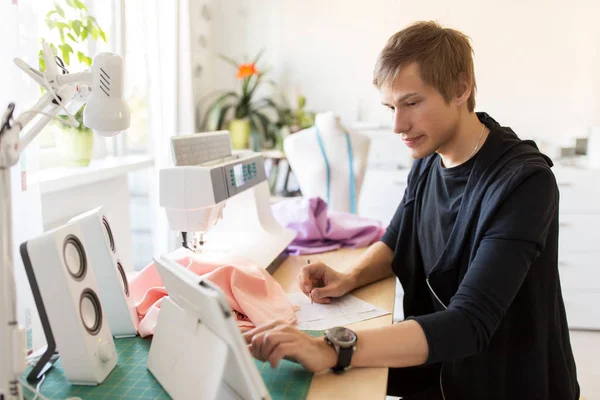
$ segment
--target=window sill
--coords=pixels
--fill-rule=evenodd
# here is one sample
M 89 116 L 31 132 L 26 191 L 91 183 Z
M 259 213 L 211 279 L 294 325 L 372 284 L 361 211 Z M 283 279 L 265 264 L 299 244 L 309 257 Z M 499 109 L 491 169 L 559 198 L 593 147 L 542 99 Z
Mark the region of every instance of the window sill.
M 93 159 L 88 167 L 61 167 L 45 169 L 36 172 L 32 177 L 32 181 L 39 183 L 40 193 L 45 194 L 68 189 L 112 178 L 126 174 L 130 172 L 150 167 L 154 165 L 154 160 L 152 156 L 146 155 L 127 155 L 129 156 L 112 157 L 108 157 L 101 159 Z

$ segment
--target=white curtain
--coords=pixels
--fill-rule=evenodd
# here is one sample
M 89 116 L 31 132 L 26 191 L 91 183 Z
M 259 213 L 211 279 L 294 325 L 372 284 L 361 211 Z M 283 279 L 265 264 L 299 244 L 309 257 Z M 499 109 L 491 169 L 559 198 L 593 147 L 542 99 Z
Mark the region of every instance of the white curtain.
M 190 0 L 176 0 L 170 1 L 150 0 L 145 3 L 148 25 L 149 42 L 155 44 L 149 48 L 150 97 L 149 101 L 152 148 L 155 161 L 155 170 L 150 202 L 152 213 L 154 231 L 153 245 L 154 253 L 164 253 L 174 249 L 178 245 L 174 233 L 169 230 L 164 209 L 159 207 L 158 198 L 159 193 L 158 178 L 159 169 L 173 165 L 171 151 L 170 138 L 175 135 L 193 133 L 195 117 L 194 110 L 191 52 L 190 11 Z
M 17 291 L 17 311 L 20 324 L 26 328 L 28 349 L 36 348 L 45 343 L 27 277 L 24 269 L 19 250 L 20 244 L 41 234 L 43 230 L 39 187 L 32 178 L 39 165 L 39 147 L 35 139 L 20 157 L 20 163 L 11 168 L 12 220 L 13 246 L 13 261 Z M 4 114 L 9 103 L 14 102 L 16 106 L 14 117 L 18 117 L 24 111 L 30 109 L 39 98 L 40 94 L 38 85 L 21 71 L 13 62 L 14 57 L 20 57 L 33 67 L 37 67 L 37 56 L 40 42 L 37 27 L 37 12 L 36 1 L 19 0 L 21 1 L 0 1 L 0 68 L 0 114 Z M 3 203 L 7 199 L 0 199 Z

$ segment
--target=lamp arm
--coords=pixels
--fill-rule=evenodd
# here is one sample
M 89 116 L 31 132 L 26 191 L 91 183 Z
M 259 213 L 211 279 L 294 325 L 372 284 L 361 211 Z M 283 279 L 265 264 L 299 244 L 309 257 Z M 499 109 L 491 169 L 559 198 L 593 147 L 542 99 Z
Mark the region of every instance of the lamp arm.
M 42 114 L 42 117 L 21 137 L 19 146 L 21 153 L 41 131 L 47 125 L 51 119 L 56 119 L 56 116 L 64 106 L 60 105 L 56 105 L 53 94 L 47 92 L 36 104 L 32 109 L 23 113 L 16 123 L 21 124 L 21 129 L 34 118 L 36 114 Z M 87 86 L 80 86 L 77 91 L 72 85 L 62 85 L 57 95 L 61 99 L 68 99 L 68 106 L 64 109 L 73 114 L 87 102 L 90 92 Z M 75 119 L 65 120 L 60 119 L 60 122 L 73 127 L 77 127 L 78 123 Z
M 82 84 L 90 86 L 92 85 L 92 72 L 88 70 L 82 72 L 74 73 L 70 73 L 65 75 L 61 75 L 57 76 L 57 80 L 60 85 L 71 84 Z
M 10 104 L 4 114 L 0 114 L 0 400 L 21 400 L 22 395 L 19 383 L 20 378 L 26 367 L 25 360 L 25 334 L 23 328 L 19 326 L 16 313 L 16 288 L 14 276 L 13 255 L 11 177 L 10 168 L 18 162 L 20 154 L 52 119 L 57 119 L 56 115 L 60 112 L 68 116 L 68 120 L 59 119 L 62 123 L 73 126 L 79 125 L 72 115 L 86 102 L 95 100 L 91 96 L 94 79 L 104 79 L 103 84 L 109 92 L 113 89 L 115 96 L 111 98 L 111 110 L 117 117 L 109 120 L 108 129 L 100 129 L 107 132 L 120 131 L 129 128 L 129 110 L 121 99 L 122 85 L 122 59 L 114 57 L 109 53 L 102 53 L 98 62 L 97 78 L 89 71 L 63 75 L 59 73 L 48 43 L 43 42 L 43 51 L 47 69 L 43 74 L 18 58 L 14 60 L 15 64 L 37 83 L 47 91 L 31 110 L 26 111 L 17 118 L 13 118 L 15 104 Z M 32 124 L 33 120 L 37 114 L 42 114 L 41 118 Z M 21 130 L 31 125 L 21 139 Z M 100 99 L 94 104 L 98 107 Z
M 20 124 L 15 124 L 11 127 L 7 120 L 0 125 L 0 355 L 0 398 L 13 399 L 21 399 L 22 395 L 18 380 L 25 368 L 25 359 L 24 334 L 23 328 L 19 326 L 16 311 L 16 286 L 14 278 L 12 226 L 12 205 L 10 169 L 18 160 L 19 151 L 18 142 L 18 137 L 20 130 Z
M 23 399 L 19 383 L 19 378 L 26 368 L 25 357 L 25 332 L 18 322 L 16 310 L 16 286 L 13 269 L 12 204 L 10 168 L 18 162 L 20 154 L 64 106 L 65 100 L 81 107 L 90 95 L 87 86 L 81 86 L 81 90 L 76 89 L 70 82 L 63 82 L 56 92 L 52 89 L 45 93 L 30 110 L 24 112 L 17 118 L 13 120 L 14 104 L 10 104 L 0 121 L 0 355 L 0 398 L 14 400 Z M 91 74 L 81 73 L 73 77 L 72 82 L 83 81 L 87 83 L 88 75 L 91 79 Z M 22 138 L 19 137 L 23 129 L 29 126 L 38 113 L 43 116 L 30 127 Z M 71 121 L 60 121 L 71 126 Z M 38 74 L 29 73 L 33 77 Z
M 36 124 L 28 130 L 18 146 L 18 151 L 22 152 L 48 123 L 63 108 L 70 119 L 60 121 L 75 128 L 79 125 L 70 114 L 71 112 L 63 105 L 69 103 L 72 109 L 74 114 L 90 97 L 90 88 L 92 84 L 92 72 L 88 70 L 82 72 L 59 75 L 55 64 L 47 60 L 47 73 L 43 74 L 19 58 L 15 58 L 14 63 L 38 84 L 46 89 L 47 93 L 39 99 L 32 109 L 23 113 L 15 122 L 22 129 L 34 119 L 37 114 L 44 114 Z M 46 107 L 52 105 L 50 111 L 46 111 Z
M 40 111 L 48 115 L 43 115 L 33 126 L 29 128 L 21 139 L 17 141 L 17 149 L 19 154 L 22 153 L 31 142 L 41 131 L 48 123 L 51 119 L 50 115 L 54 117 L 59 109 L 58 107 L 51 107 L 51 110 L 47 111 L 46 110 L 53 100 L 51 93 L 46 93 L 33 107 L 32 109 L 21 114 L 21 115 L 15 122 L 15 127 L 19 129 L 18 135 L 20 135 L 24 128 L 38 115 Z
M 39 99 L 32 109 L 21 114 L 19 118 L 13 120 L 14 104 L 9 105 L 8 109 L 0 121 L 0 355 L 0 398 L 14 400 L 23 399 L 19 383 L 19 378 L 26 368 L 25 359 L 25 334 L 23 328 L 19 326 L 16 311 L 16 285 L 14 277 L 12 222 L 11 167 L 18 162 L 19 156 L 48 123 L 64 107 L 56 104 L 55 95 L 62 99 L 72 99 L 75 89 L 70 85 L 63 85 L 57 93 L 48 92 Z M 24 136 L 20 139 L 21 131 L 30 124 L 38 113 L 44 115 L 30 127 Z

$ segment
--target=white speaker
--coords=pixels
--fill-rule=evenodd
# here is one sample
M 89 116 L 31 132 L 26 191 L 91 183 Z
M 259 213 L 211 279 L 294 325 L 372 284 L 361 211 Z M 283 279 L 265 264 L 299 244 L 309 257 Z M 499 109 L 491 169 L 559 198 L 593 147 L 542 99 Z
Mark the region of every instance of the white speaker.
M 101 302 L 110 327 L 114 337 L 136 336 L 139 322 L 135 305 L 130 295 L 128 282 L 123 265 L 119 259 L 115 239 L 108 218 L 101 206 L 71 219 L 70 223 L 74 223 L 80 226 L 84 240 L 91 245 L 86 249 L 95 273 Z
M 20 248 L 21 254 L 48 344 L 45 352 L 27 377 L 29 382 L 38 381 L 51 365 L 50 360 L 57 349 L 67 378 L 72 384 L 93 385 L 101 384 L 117 363 L 117 355 L 112 335 L 98 293 L 98 288 L 93 266 L 88 251 L 92 246 L 98 246 L 98 243 L 90 242 L 84 237 L 82 227 L 76 223 L 69 223 L 22 244 Z

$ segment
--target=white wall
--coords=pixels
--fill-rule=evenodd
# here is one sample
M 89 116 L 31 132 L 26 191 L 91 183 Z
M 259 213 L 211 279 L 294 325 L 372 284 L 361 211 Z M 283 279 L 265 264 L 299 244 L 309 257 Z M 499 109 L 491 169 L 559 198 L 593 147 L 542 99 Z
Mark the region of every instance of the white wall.
M 368 1 L 326 0 L 220 0 L 211 2 L 213 18 L 210 37 L 212 48 L 230 56 L 254 55 L 262 46 L 267 50 L 264 60 L 272 66 L 271 77 L 291 90 L 300 90 L 307 96 L 308 106 L 318 111 L 333 109 L 348 123 L 359 120 L 389 124 L 390 116 L 380 104 L 378 92 L 371 85 L 372 71 L 378 53 L 391 35 L 413 21 L 431 19 L 470 35 L 475 52 L 475 66 L 478 85 L 477 110 L 488 112 L 501 123 L 513 127 L 521 137 L 541 137 L 561 142 L 569 137 L 586 135 L 590 125 L 600 124 L 600 51 L 600 2 L 592 0 L 559 1 L 555 0 L 534 0 L 478 1 L 474 0 L 436 1 L 374 0 Z M 205 85 L 206 91 L 219 87 L 235 87 L 232 70 L 222 60 L 212 60 L 214 68 L 211 84 Z

